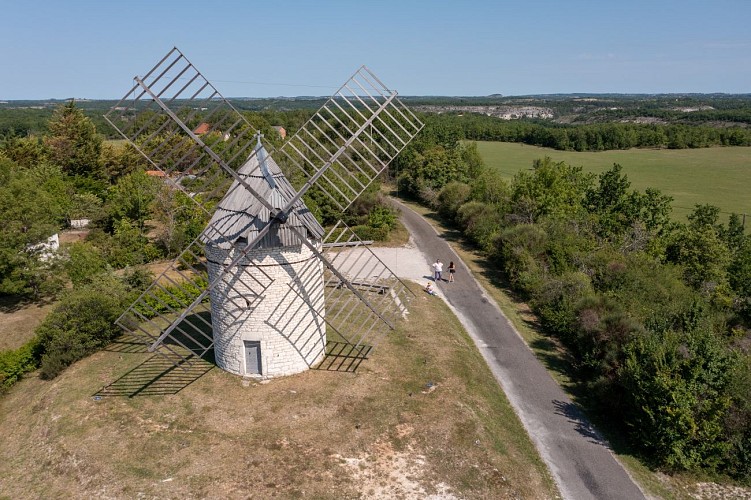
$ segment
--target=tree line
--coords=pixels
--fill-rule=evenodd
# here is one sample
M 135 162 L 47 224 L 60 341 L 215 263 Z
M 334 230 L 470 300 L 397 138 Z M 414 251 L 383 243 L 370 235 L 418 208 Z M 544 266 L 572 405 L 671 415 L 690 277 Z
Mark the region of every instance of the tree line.
M 525 120 L 505 121 L 497 118 L 476 114 L 444 114 L 427 116 L 433 127 L 455 129 L 463 140 L 516 142 L 561 150 L 586 151 L 597 151 L 636 148 L 669 148 L 674 149 L 697 148 L 716 146 L 751 146 L 751 129 L 743 127 L 715 127 L 704 125 L 670 124 L 602 123 L 586 125 L 562 125 L 540 120 Z
M 668 470 L 689 470 L 729 476 L 747 484 L 751 484 L 751 237 L 736 214 L 725 224 L 719 222 L 719 209 L 708 205 L 697 205 L 686 224 L 671 221 L 671 198 L 654 189 L 635 191 L 617 164 L 597 177 L 570 165 L 545 158 L 535 162 L 532 170 L 519 172 L 510 183 L 482 164 L 473 144 L 462 140 L 469 136 L 440 120 L 403 153 L 392 169 L 401 193 L 435 208 L 446 221 L 453 224 L 503 272 L 511 284 L 531 305 L 547 334 L 557 337 L 568 349 L 585 405 L 611 423 L 650 464 Z

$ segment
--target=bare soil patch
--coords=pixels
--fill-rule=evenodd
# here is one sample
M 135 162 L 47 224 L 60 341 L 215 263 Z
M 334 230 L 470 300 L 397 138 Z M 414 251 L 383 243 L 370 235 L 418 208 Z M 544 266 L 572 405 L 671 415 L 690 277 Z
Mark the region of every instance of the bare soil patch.
M 197 378 L 165 366 L 138 346 L 123 341 L 75 365 L 51 383 L 32 377 L 22 381 L 0 400 L 0 431 L 4 440 L 0 452 L 0 494 L 13 498 L 65 497 L 304 498 L 554 498 L 558 494 L 541 460 L 476 348 L 443 302 L 420 292 L 417 285 L 409 319 L 385 339 L 356 373 L 316 370 L 264 383 L 243 380 L 207 365 L 207 372 Z M 103 386 L 115 387 L 119 382 L 128 396 L 107 396 Z
M 60 244 L 68 244 L 77 242 L 84 241 L 90 231 L 89 229 L 85 229 L 75 230 L 71 229 L 59 233 L 59 238 Z

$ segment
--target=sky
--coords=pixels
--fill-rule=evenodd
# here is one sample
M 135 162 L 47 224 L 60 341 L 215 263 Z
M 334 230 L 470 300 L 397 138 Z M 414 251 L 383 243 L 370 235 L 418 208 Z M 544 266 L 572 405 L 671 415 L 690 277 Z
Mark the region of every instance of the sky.
M 555 93 L 751 93 L 751 0 L 520 0 L 512 1 L 374 0 L 194 1 L 148 0 L 0 0 L 0 100 L 65 98 L 120 99 L 130 88 L 133 76 L 146 74 L 174 45 L 227 97 L 329 96 L 364 63 L 387 85 L 403 95 L 483 96 L 492 94 L 515 95 Z

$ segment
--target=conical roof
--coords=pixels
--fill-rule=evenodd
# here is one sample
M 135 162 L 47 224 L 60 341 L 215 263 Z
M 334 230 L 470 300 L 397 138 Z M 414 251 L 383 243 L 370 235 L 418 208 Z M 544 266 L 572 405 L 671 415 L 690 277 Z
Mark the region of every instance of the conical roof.
M 204 242 L 228 249 L 241 238 L 252 242 L 272 218 L 271 212 L 236 180 L 235 180 L 215 211 L 204 235 Z M 246 162 L 237 173 L 245 182 L 276 209 L 283 209 L 294 196 L 296 192 L 272 157 L 268 153 L 259 141 Z M 323 238 L 324 230 L 302 200 L 298 200 L 290 211 L 287 221 L 283 224 L 276 223 L 255 247 L 266 248 L 300 245 L 299 237 L 288 228 L 293 227 L 309 237 L 319 240 Z

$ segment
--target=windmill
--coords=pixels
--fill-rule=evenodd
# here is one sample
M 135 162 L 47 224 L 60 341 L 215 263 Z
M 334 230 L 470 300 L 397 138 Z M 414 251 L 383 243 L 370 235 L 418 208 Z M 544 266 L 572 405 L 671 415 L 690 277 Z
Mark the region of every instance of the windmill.
M 304 202 L 303 195 L 314 193 L 327 198 L 342 213 L 356 200 L 421 129 L 424 124 L 366 66 L 360 67 L 292 137 L 277 150 L 267 151 L 260 133 L 232 106 L 177 48 L 173 48 L 142 78 L 136 77 L 132 89 L 104 117 L 157 169 L 162 171 L 173 189 L 190 198 L 205 214 L 209 224 L 116 321 L 123 329 L 145 341 L 149 347 L 182 368 L 213 350 L 217 365 L 229 372 L 266 378 L 297 373 L 320 363 L 328 351 L 351 364 L 365 357 L 405 313 L 411 292 L 341 220 L 326 233 Z

